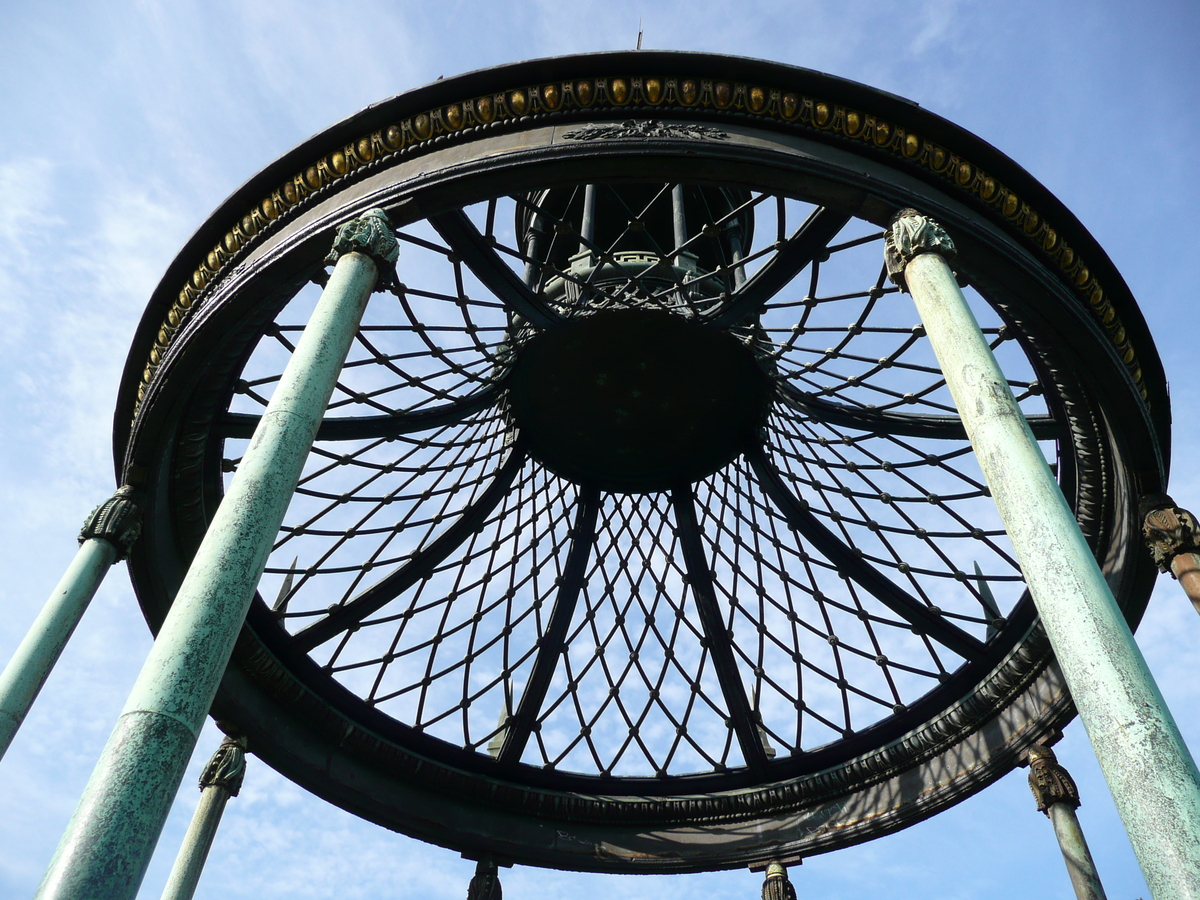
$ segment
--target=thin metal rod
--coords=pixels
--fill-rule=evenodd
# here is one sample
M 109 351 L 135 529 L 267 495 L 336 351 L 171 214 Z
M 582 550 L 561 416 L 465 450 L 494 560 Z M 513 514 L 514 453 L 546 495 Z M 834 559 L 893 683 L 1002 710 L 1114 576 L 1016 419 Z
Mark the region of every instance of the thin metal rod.
M 954 250 L 937 224 L 913 214 L 899 216 L 889 236 L 889 271 L 902 271 L 1015 551 L 1039 614 L 1153 895 L 1158 900 L 1200 900 L 1200 775 L 1106 582 L 944 257 L 929 249 Z M 907 265 L 894 266 L 896 254 L 907 259 Z M 936 229 L 936 233 L 931 240 L 923 229 Z
M 213 787 L 204 790 L 188 829 L 162 895 L 162 900 L 191 900 L 198 884 L 206 860 L 230 794 L 222 788 Z
M 588 183 L 585 187 L 580 232 L 581 239 L 579 253 L 589 252 L 594 243 L 595 235 L 596 186 Z
M 0 677 L 0 758 L 2 758 L 107 572 L 117 558 L 117 550 L 110 542 L 90 538 L 83 543 Z
M 341 228 L 334 246 L 339 259 L 191 565 L 35 897 L 41 900 L 131 900 L 136 894 L 225 668 L 378 274 L 377 258 L 395 260 L 395 239 L 382 211 L 373 211 Z
M 687 231 L 683 187 L 680 183 L 672 187 L 671 197 L 672 205 L 673 237 L 676 249 L 681 247 L 687 242 Z M 673 262 L 677 265 L 681 264 L 681 257 L 677 253 L 673 258 Z
M 1050 806 L 1048 811 L 1077 900 L 1106 900 L 1106 896 L 1094 862 L 1074 809 L 1066 803 L 1059 802 Z
M 1200 554 L 1194 553 L 1180 553 L 1172 560 L 1170 569 L 1196 611 L 1200 614 Z
M 688 581 L 715 671 L 746 766 L 753 771 L 763 771 L 767 759 L 756 717 L 739 674 L 730 633 L 713 585 L 713 576 L 705 554 L 702 535 L 697 521 L 693 488 L 688 485 L 673 490 L 671 494 L 680 546 L 685 563 Z
M 814 515 L 807 505 L 787 487 L 778 471 L 767 459 L 762 447 L 756 444 L 745 454 L 763 490 L 783 514 L 790 527 L 795 529 L 836 568 L 838 572 L 853 581 L 910 624 L 914 633 L 927 635 L 965 659 L 978 659 L 985 651 L 985 644 L 931 609 L 872 566 L 865 563 Z
M 745 267 L 741 264 L 744 254 L 740 233 L 736 229 L 730 232 L 729 238 L 731 261 L 733 265 L 734 283 L 734 288 L 740 290 L 746 282 Z
M 518 707 L 510 719 L 505 736 L 497 757 L 502 762 L 520 762 L 565 647 L 567 636 L 578 600 L 587 578 L 587 567 L 595 541 L 595 527 L 600 504 L 599 490 L 584 487 L 580 494 L 572 534 L 571 545 L 563 570 L 562 580 L 539 645 L 539 649 Z
M 228 800 L 239 793 L 245 769 L 244 740 L 226 738 L 209 762 L 200 778 L 201 799 L 191 821 L 160 900 L 192 900 Z
M 294 634 L 295 646 L 307 651 L 354 627 L 364 619 L 390 602 L 414 584 L 430 576 L 448 555 L 479 530 L 491 512 L 507 494 L 511 484 L 523 466 L 526 458 L 524 450 L 512 448 L 487 488 L 459 518 L 415 558 L 358 595 L 333 609 L 323 618 Z

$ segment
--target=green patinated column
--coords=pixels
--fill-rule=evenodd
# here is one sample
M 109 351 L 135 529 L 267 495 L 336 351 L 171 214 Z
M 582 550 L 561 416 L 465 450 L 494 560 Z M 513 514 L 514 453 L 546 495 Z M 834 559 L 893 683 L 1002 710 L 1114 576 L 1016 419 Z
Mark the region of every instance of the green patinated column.
M 243 456 L 240 465 L 198 549 L 122 713 L 81 798 L 36 896 L 44 900 L 131 900 L 135 896 L 225 668 L 379 272 L 379 266 L 393 263 L 399 250 L 383 210 L 374 210 L 340 228 L 329 260 L 337 262 L 318 303 Z
M 899 213 L 887 235 L 887 265 L 894 279 L 911 294 L 1020 564 L 1026 582 L 1155 900 L 1200 900 L 1200 775 L 1102 574 L 957 283 L 946 258 L 954 255 L 954 247 L 940 225 L 910 209 Z
M 1030 768 L 1029 783 L 1039 810 L 1051 820 L 1077 900 L 1107 900 L 1095 864 L 1075 812 L 1080 805 L 1078 790 L 1071 776 L 1057 761 L 1056 754 L 1047 746 L 1038 743 L 1029 750 L 1028 757 Z
M 141 533 L 141 512 L 131 487 L 124 486 L 91 513 L 78 536 L 81 547 L 0 677 L 0 759 L 4 755 L 70 637 L 112 564 L 125 557 Z
M 246 742 L 244 738 L 226 737 L 201 774 L 199 781 L 201 799 L 190 823 L 182 845 L 163 892 L 161 900 L 189 900 L 193 897 L 228 800 L 238 795 L 244 779 Z

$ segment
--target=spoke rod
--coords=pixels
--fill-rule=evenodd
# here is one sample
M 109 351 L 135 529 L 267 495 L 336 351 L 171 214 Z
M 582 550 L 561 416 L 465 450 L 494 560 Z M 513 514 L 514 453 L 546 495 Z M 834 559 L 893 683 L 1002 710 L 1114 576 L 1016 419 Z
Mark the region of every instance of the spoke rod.
M 475 502 L 444 532 L 416 555 L 411 561 L 315 623 L 296 633 L 292 645 L 306 652 L 356 625 L 422 579 L 429 577 L 448 555 L 482 527 L 488 515 L 506 495 L 513 480 L 524 464 L 526 454 L 514 448 L 504 461 L 488 486 Z
M 438 407 L 393 415 L 329 417 L 322 421 L 316 436 L 316 441 L 333 441 L 396 437 L 456 424 L 469 415 L 489 407 L 496 401 L 497 387 L 490 385 L 470 395 Z M 262 417 L 253 414 L 226 412 L 217 419 L 212 428 L 216 436 L 227 439 L 250 438 Z
M 967 435 L 961 419 L 957 416 L 926 414 L 907 415 L 835 403 L 797 389 L 792 384 L 783 384 L 781 394 L 782 400 L 790 407 L 826 425 L 847 428 L 889 436 L 957 440 L 965 440 Z M 1031 431 L 1038 440 L 1064 439 L 1065 427 L 1049 415 L 1027 416 Z
M 680 544 L 692 593 L 713 664 L 746 765 L 753 771 L 761 771 L 765 766 L 767 759 L 754 715 L 738 671 L 730 634 L 719 605 L 696 516 L 693 488 L 689 486 L 674 489 L 671 494 Z
M 595 528 L 600 503 L 599 492 L 593 488 L 586 488 L 581 493 L 572 532 L 571 545 L 563 571 L 562 580 L 525 689 L 517 709 L 509 722 L 498 757 L 500 763 L 519 762 L 535 725 L 560 658 L 566 648 L 566 640 L 580 593 L 586 581 L 587 567 L 595 542 Z
M 1200 900 L 1200 775 L 1099 566 L 1053 476 L 944 256 L 954 254 L 953 245 L 937 223 L 908 209 L 897 216 L 888 237 L 888 267 L 913 298 L 996 503 L 1043 624 L 1155 900 Z
M 474 275 L 500 300 L 535 326 L 545 327 L 555 325 L 561 319 L 550 312 L 526 283 L 524 279 L 506 265 L 464 212 L 456 210 L 428 217 L 428 221 Z
M 758 271 L 741 285 L 731 296 L 729 307 L 713 320 L 714 327 L 725 327 L 734 324 L 760 309 L 824 251 L 829 242 L 836 236 L 851 218 L 849 214 L 823 208 L 817 209 Z
M 382 210 L 373 210 L 340 228 L 334 246 L 335 267 L 227 492 L 211 522 L 35 897 L 41 900 L 131 900 L 136 895 L 237 638 L 381 267 L 396 260 L 396 240 Z
M 823 525 L 804 503 L 789 490 L 757 444 L 746 456 L 763 490 L 784 516 L 789 525 L 801 535 L 841 573 L 859 585 L 889 609 L 908 622 L 914 632 L 926 635 L 953 652 L 967 659 L 976 659 L 985 652 L 985 644 L 967 632 L 952 624 L 939 614 L 903 590 L 893 581 L 861 559 L 831 531 Z

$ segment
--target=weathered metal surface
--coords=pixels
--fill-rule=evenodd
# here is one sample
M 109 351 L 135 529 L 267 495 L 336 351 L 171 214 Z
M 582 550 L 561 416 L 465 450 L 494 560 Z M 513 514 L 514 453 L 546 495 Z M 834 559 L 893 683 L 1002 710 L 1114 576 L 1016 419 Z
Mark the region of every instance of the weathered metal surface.
M 200 778 L 201 799 L 194 813 L 162 895 L 162 900 L 191 900 L 197 886 L 228 800 L 239 793 L 245 771 L 245 739 L 226 737 L 206 766 Z
M 100 897 L 116 900 L 135 896 L 234 644 L 379 271 L 370 254 L 396 258 L 377 225 L 382 213 L 369 222 L 358 221 L 339 233 L 339 240 L 361 234 L 367 243 L 344 245 L 325 289 L 245 453 L 238 470 L 198 550 L 36 896 L 45 900 L 81 900 Z
M 499 878 L 497 864 L 490 860 L 482 860 L 477 863 L 476 871 L 468 885 L 467 900 L 502 900 L 503 893 Z
M 1200 525 L 1192 514 L 1186 510 L 1176 507 L 1167 495 L 1159 495 L 1164 505 L 1151 509 L 1146 513 L 1143 525 L 1143 535 L 1160 571 L 1171 573 L 1181 586 L 1196 610 L 1200 613 Z
M 797 895 L 794 887 L 788 878 L 786 866 L 773 861 L 767 868 L 761 893 L 761 900 L 796 900 Z
M 1036 743 L 1029 751 L 1028 757 L 1030 766 L 1029 784 L 1036 801 L 1038 810 L 1049 816 L 1048 808 L 1057 803 L 1065 803 L 1073 809 L 1081 805 L 1077 787 L 1065 768 L 1058 764 L 1056 756 L 1048 746 Z
M 108 540 L 90 539 L 84 542 L 0 677 L 0 758 L 2 758 L 66 644 L 108 570 L 116 560 L 117 550 Z
M 140 536 L 142 524 L 142 512 L 136 491 L 131 485 L 123 485 L 112 496 L 93 511 L 83 525 L 79 537 L 80 544 L 93 539 L 106 541 L 116 549 L 118 560 L 125 559 Z
M 1105 895 L 1098 873 L 1074 811 L 1080 804 L 1077 786 L 1067 770 L 1058 763 L 1056 756 L 1050 747 L 1039 743 L 1030 748 L 1028 755 L 1030 767 L 1029 784 L 1036 801 L 1038 811 L 1042 812 L 1051 820 L 1074 889 L 1078 900 L 1105 900 Z
M 1074 810 L 1068 803 L 1054 803 L 1047 812 L 1051 820 L 1077 900 L 1107 900 L 1095 864 Z
M 246 743 L 244 738 L 226 737 L 212 757 L 201 774 L 199 781 L 201 791 L 211 787 L 218 787 L 236 797 L 239 793 L 244 780 L 246 765 L 245 751 Z
M 926 251 L 917 243 L 903 273 L 1002 518 L 1047 633 L 1132 842 L 1148 884 L 1156 899 L 1200 898 L 1200 775 L 1102 574 L 942 253 Z

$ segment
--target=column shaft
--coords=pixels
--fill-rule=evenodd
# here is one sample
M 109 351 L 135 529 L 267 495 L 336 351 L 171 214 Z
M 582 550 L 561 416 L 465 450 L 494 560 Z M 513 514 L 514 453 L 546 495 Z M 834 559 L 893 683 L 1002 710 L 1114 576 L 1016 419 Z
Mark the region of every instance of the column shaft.
M 1085 838 L 1078 821 L 1076 812 L 1068 803 L 1052 804 L 1047 811 L 1052 823 L 1077 900 L 1106 900 L 1106 896 Z
M 192 819 L 160 900 L 191 900 L 198 884 L 224 810 L 230 795 L 224 787 L 212 786 L 202 790 L 200 801 Z
M 238 634 L 377 277 L 377 265 L 369 255 L 351 250 L 341 256 L 198 550 L 36 896 L 42 900 L 131 900 L 136 894 Z
M 113 544 L 105 540 L 92 538 L 83 542 L 74 558 L 0 677 L 0 759 L 4 755 L 21 724 L 108 570 L 116 560 L 118 552 Z
M 1153 895 L 1159 900 L 1200 900 L 1200 776 L 1108 586 L 946 261 L 937 253 L 917 251 L 902 271 L 1010 538 L 1035 603 Z

